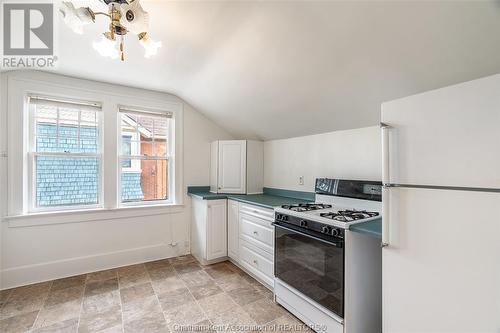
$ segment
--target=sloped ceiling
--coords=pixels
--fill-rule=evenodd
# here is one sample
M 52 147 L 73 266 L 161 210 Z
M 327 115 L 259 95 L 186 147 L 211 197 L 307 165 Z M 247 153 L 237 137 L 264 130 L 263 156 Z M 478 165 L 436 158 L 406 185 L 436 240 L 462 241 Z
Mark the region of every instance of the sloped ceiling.
M 313 2 L 147 1 L 143 1 L 143 7 L 150 12 L 151 35 L 164 43 L 157 57 L 145 59 L 134 35 L 126 38 L 126 62 L 99 57 L 92 48 L 91 42 L 98 39 L 107 24 L 102 17 L 82 35 L 76 35 L 60 21 L 59 34 L 60 59 L 58 73 L 173 93 L 187 101 L 209 118 L 239 137 L 274 139 L 374 125 L 378 123 L 381 102 L 500 72 L 500 2 L 471 1 L 465 2 L 381 2 L 377 1 L 359 2 Z M 101 6 L 98 1 L 85 1 L 74 4 L 89 4 L 94 8 Z

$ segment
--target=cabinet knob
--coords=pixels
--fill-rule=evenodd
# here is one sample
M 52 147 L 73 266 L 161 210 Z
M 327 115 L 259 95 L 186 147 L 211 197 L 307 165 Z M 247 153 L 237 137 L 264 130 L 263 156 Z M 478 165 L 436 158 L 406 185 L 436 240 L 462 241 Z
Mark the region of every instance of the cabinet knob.
M 253 231 L 254 236 L 255 235 L 258 235 L 258 232 L 257 231 Z
M 253 263 L 256 265 L 258 265 L 258 261 L 257 260 L 253 260 Z

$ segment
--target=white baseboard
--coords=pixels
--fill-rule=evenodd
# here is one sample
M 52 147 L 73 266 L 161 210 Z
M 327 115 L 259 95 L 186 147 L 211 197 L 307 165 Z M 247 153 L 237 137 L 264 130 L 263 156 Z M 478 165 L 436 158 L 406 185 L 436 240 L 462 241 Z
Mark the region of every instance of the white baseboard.
M 166 244 L 157 244 L 149 246 L 126 249 L 118 251 L 71 258 L 29 265 L 21 266 L 5 269 L 0 272 L 0 290 L 61 278 L 92 272 L 145 262 L 178 256 L 190 253 L 178 246 L 173 247 Z

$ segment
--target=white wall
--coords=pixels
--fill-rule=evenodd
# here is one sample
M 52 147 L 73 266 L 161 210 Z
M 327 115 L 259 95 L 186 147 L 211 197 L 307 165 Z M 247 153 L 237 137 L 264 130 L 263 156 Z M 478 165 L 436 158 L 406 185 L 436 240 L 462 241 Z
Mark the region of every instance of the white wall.
M 315 178 L 320 177 L 367 180 L 381 180 L 381 146 L 380 131 L 378 126 L 350 130 L 338 131 L 328 133 L 264 142 L 264 187 L 313 192 Z M 304 176 L 304 185 L 299 185 L 299 176 Z
M 185 195 L 183 206 L 158 210 L 146 208 L 130 212 L 112 211 L 108 212 L 105 218 L 92 219 L 93 215 L 88 213 L 74 214 L 70 217 L 73 222 L 64 222 L 67 217 L 30 217 L 27 224 L 17 219 L 1 219 L 0 252 L 0 289 L 103 269 L 140 262 L 189 253 L 189 243 L 190 199 Z M 206 185 L 210 182 L 208 170 L 210 151 L 210 142 L 217 139 L 232 139 L 231 135 L 196 111 L 189 105 L 172 95 L 161 94 L 184 105 L 183 129 L 184 137 L 184 188 L 189 185 Z M 0 153 L 6 149 L 6 121 L 7 113 L 5 81 L 2 81 L 2 88 L 0 120 Z M 0 200 L 0 216 L 5 217 L 7 192 L 5 186 L 7 178 L 5 158 L 1 158 L 0 171 Z M 154 94 L 140 89 L 133 89 L 136 94 Z M 92 82 L 84 80 L 77 80 L 87 85 Z M 122 89 L 122 87 L 106 85 L 110 88 Z M 53 81 L 58 76 L 49 75 Z M 38 77 L 46 74 L 34 73 Z M 67 79 L 60 76 L 61 81 Z

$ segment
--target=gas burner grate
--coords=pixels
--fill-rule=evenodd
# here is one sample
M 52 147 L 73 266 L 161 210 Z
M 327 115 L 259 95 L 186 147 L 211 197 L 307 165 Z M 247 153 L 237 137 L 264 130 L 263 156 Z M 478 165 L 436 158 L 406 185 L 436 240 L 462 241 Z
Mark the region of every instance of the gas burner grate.
M 322 217 L 331 219 L 342 222 L 349 222 L 368 218 L 378 216 L 379 214 L 378 212 L 374 212 L 351 210 L 340 210 L 342 211 L 335 212 L 321 213 L 320 216 Z
M 305 203 L 303 204 L 284 205 L 280 206 L 284 209 L 286 209 L 297 212 L 302 212 L 318 210 L 330 208 L 332 208 L 332 205 L 327 204 L 309 203 Z

